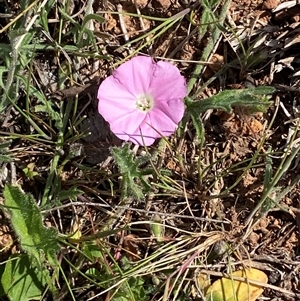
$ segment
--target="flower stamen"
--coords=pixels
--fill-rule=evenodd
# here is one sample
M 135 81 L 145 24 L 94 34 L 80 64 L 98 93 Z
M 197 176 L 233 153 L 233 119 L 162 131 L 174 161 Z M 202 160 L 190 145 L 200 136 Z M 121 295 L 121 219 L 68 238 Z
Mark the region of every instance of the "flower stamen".
M 143 94 L 138 97 L 135 104 L 137 109 L 141 110 L 143 112 L 148 112 L 152 109 L 154 105 L 154 101 L 152 96 L 147 94 Z

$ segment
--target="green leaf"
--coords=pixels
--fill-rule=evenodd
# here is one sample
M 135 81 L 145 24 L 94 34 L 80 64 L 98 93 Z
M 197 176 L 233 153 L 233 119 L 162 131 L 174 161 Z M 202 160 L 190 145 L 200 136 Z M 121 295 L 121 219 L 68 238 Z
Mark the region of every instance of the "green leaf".
M 3 78 L 5 78 L 4 74 L 7 72 L 7 68 L 2 66 L 0 66 L 0 87 L 3 89 L 5 89 L 5 85 L 3 81 Z M 1 47 L 1 43 L 0 46 L 0 56 L 3 57 L 4 57 L 3 49 Z
M 46 32 L 49 32 L 48 23 L 48 13 L 51 9 L 55 3 L 55 0 L 50 0 L 49 2 L 48 0 L 44 7 L 41 8 L 40 16 L 40 20 L 39 20 L 42 26 Z
M 11 157 L 6 155 L 1 155 L 0 153 L 0 164 L 4 162 L 12 162 L 12 158 Z
M 205 8 L 202 14 L 201 19 L 201 24 L 202 24 L 199 28 L 199 34 L 201 38 L 203 37 L 207 30 L 208 26 L 208 25 L 211 21 L 210 16 L 210 12 L 209 10 Z
M 276 90 L 272 87 L 265 86 L 267 87 L 261 87 L 238 90 L 227 90 L 223 91 L 218 94 L 208 98 L 200 100 L 194 99 L 187 97 L 185 99 L 185 103 L 192 120 L 197 133 L 198 140 L 202 140 L 204 129 L 201 118 L 201 114 L 211 109 L 220 109 L 225 111 L 231 113 L 233 109 L 233 106 L 240 106 L 246 108 L 248 114 L 256 112 L 265 112 L 272 103 L 270 100 L 270 96 L 266 95 L 272 93 Z
M 40 16 L 40 20 L 39 20 L 41 25 L 46 32 L 49 32 L 48 21 L 47 16 L 48 18 L 48 13 L 44 7 L 41 9 Z
M 217 5 L 221 4 L 222 1 L 218 0 L 210 0 L 209 2 L 211 7 L 213 8 Z
M 47 271 L 45 264 L 47 259 L 53 267 L 57 264 L 56 256 L 56 252 L 60 249 L 57 240 L 57 231 L 53 228 L 48 228 L 44 227 L 41 214 L 36 204 L 34 199 L 31 195 L 23 193 L 20 188 L 16 186 L 6 185 L 4 189 L 4 196 L 5 200 L 4 205 L 9 211 L 11 216 L 11 222 L 15 232 L 19 240 L 21 248 L 30 256 L 36 260 L 39 267 Z
M 51 105 L 47 104 L 40 104 L 35 106 L 35 112 L 42 112 L 48 114 L 50 118 L 54 121 L 55 121 L 56 127 L 61 130 L 63 122 L 60 113 L 54 111 L 54 110 Z
M 57 197 L 59 200 L 61 202 L 65 200 L 71 200 L 75 201 L 77 199 L 78 195 L 84 193 L 75 186 L 74 186 L 66 190 L 60 190 L 57 195 Z
M 47 282 L 44 276 L 42 271 L 33 264 L 32 263 L 29 256 L 25 254 L 18 254 L 10 257 L 5 266 L 4 274 L 2 274 L 1 281 L 3 289 L 8 298 L 12 301 L 16 301 L 23 300 L 21 301 L 34 300 L 40 300 L 42 293 Z
M 100 271 L 95 268 L 89 268 L 85 273 L 87 276 L 95 279 L 100 280 L 103 276 L 100 272 Z
M 220 109 L 225 111 L 229 113 L 233 110 L 232 106 L 241 106 L 250 108 L 254 112 L 258 112 L 260 111 L 265 112 L 272 102 L 268 99 L 271 98 L 265 95 L 270 94 L 276 90 L 272 87 L 265 87 L 260 87 L 247 89 L 235 90 L 227 90 L 223 91 L 218 94 L 208 98 L 202 100 L 192 101 L 188 98 L 187 103 L 188 108 L 192 114 L 199 114 L 204 112 L 210 109 Z
M 147 294 L 145 289 L 146 287 L 145 279 L 140 276 L 136 276 L 138 277 L 128 277 L 126 281 L 122 283 L 122 285 L 118 288 L 114 298 L 114 300 L 119 301 L 129 301 L 127 300 L 136 301 L 145 301 L 150 299 L 148 294 Z M 121 266 L 123 271 L 129 270 L 132 269 L 132 263 L 125 257 L 124 256 L 121 260 L 122 266 Z
M 103 259 L 103 254 L 101 250 L 99 249 L 99 245 L 97 245 L 94 241 L 90 242 L 86 242 L 83 244 L 83 248 L 82 250 L 85 256 L 93 263 L 100 261 L 97 259 Z
M 86 15 L 84 18 L 84 19 L 82 23 L 82 24 L 83 29 L 90 20 L 95 20 L 101 23 L 103 23 L 107 20 L 106 19 L 96 14 L 88 14 L 90 15 Z
M 203 122 L 201 118 L 200 114 L 191 114 L 191 118 L 193 122 L 196 131 L 196 135 L 198 143 L 203 145 L 205 137 L 205 130 Z
M 38 175 L 38 172 L 34 171 L 35 164 L 34 163 L 30 163 L 27 165 L 28 166 L 22 169 L 26 177 L 31 180 L 36 176 Z
M 129 147 L 129 144 L 125 144 L 120 148 L 116 147 L 112 148 L 112 153 L 122 175 L 122 198 L 133 197 L 139 200 L 144 199 L 144 194 L 150 190 L 150 186 L 144 178 L 145 174 L 149 174 L 152 172 L 149 170 L 142 170 L 138 167 L 142 164 L 146 163 L 150 158 L 147 156 L 135 158 L 132 152 Z

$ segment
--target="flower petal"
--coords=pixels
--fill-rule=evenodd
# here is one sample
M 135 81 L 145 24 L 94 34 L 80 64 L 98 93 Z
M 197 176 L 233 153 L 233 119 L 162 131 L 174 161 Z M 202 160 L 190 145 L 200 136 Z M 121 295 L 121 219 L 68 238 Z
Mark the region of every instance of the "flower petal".
M 152 111 L 146 115 L 146 117 L 134 133 L 129 137 L 129 141 L 136 143 L 134 144 L 144 145 L 148 146 L 154 143 L 155 139 L 160 138 L 164 136 L 169 136 L 173 134 L 177 127 L 177 123 L 174 123 L 163 111 L 157 110 L 156 112 Z
M 149 88 L 149 93 L 151 93 L 157 102 L 170 100 L 173 99 L 182 99 L 187 96 L 187 88 L 185 79 L 180 73 L 179 69 L 171 63 L 161 61 L 156 64 L 156 68 Z
M 153 113 L 153 114 L 158 111 L 161 111 L 169 118 L 175 123 L 178 124 L 181 120 L 183 117 L 185 109 L 184 104 L 182 99 L 169 99 L 171 100 L 163 101 L 157 101 L 155 107 L 151 113 Z
M 128 141 L 130 141 L 137 145 L 144 145 L 149 146 L 153 144 L 158 137 L 162 137 L 161 136 L 157 136 L 157 132 L 155 137 L 151 132 L 149 136 L 147 133 L 141 135 L 141 132 L 140 127 L 139 127 L 136 132 L 131 135 L 130 136 Z
M 150 83 L 156 68 L 156 64 L 151 57 L 143 56 L 137 56 L 126 62 L 117 68 L 113 74 L 113 77 L 127 90 L 131 93 L 136 96 L 147 93 L 149 89 Z
M 171 64 L 166 62 L 155 63 L 151 57 L 137 56 L 116 69 L 113 75 L 104 80 L 100 86 L 98 92 L 98 97 L 99 101 L 98 108 L 100 114 L 110 123 L 111 131 L 121 139 L 142 145 L 150 145 L 154 143 L 155 139 L 165 136 L 169 136 L 176 130 L 178 122 L 182 119 L 184 112 L 184 106 L 183 99 L 187 93 L 186 83 L 184 77 L 180 75 L 178 68 Z M 141 112 L 136 106 L 136 99 L 142 95 L 149 95 L 154 98 L 154 106 L 149 112 Z
M 138 135 L 140 136 L 139 129 L 139 127 L 143 122 L 146 116 L 145 114 L 141 112 L 136 111 L 120 117 L 110 122 L 110 128 L 113 133 L 118 137 L 123 140 L 128 141 L 132 141 L 130 137 L 137 132 L 139 133 Z M 136 144 L 138 144 L 137 143 L 133 141 Z
M 177 128 L 177 121 L 176 123 L 163 112 L 164 111 L 159 110 L 155 111 L 154 110 L 149 113 L 147 117 L 148 117 L 141 126 L 142 134 L 146 136 L 156 136 L 156 138 L 158 138 L 164 136 L 168 136 L 172 135 Z
M 98 90 L 98 111 L 108 123 L 124 115 L 136 110 L 135 103 L 135 97 L 127 90 L 126 90 L 114 77 L 110 76 L 104 80 L 101 84 Z

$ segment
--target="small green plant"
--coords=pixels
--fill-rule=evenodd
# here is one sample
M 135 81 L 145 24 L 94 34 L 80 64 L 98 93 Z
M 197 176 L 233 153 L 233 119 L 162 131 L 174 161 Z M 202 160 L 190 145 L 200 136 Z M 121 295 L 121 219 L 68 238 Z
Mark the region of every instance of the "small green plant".
M 280 202 L 295 186 L 299 184 L 300 176 L 298 175 L 294 178 L 290 184 L 285 187 L 278 185 L 279 181 L 283 179 L 285 174 L 289 170 L 294 159 L 298 155 L 300 150 L 300 146 L 295 147 L 291 147 L 292 143 L 289 147 L 290 149 L 284 153 L 282 159 L 278 168 L 276 171 L 273 171 L 272 163 L 272 159 L 270 156 L 270 149 L 266 155 L 266 165 L 264 183 L 264 187 L 263 192 L 260 199 L 255 207 L 252 211 L 247 218 L 246 223 L 252 226 L 254 218 L 254 224 L 267 214 L 270 210 L 276 206 L 282 210 L 287 212 L 287 208 L 283 208 L 280 204 Z
M 35 164 L 34 163 L 30 163 L 27 165 L 28 166 L 24 168 L 23 171 L 26 177 L 30 180 L 34 179 L 34 177 L 38 175 L 38 172 L 34 171 Z
M 142 156 L 138 158 L 134 158 L 134 155 L 130 149 L 128 144 L 125 143 L 121 148 L 112 148 L 112 153 L 119 168 L 121 173 L 122 179 L 122 198 L 134 197 L 138 200 L 144 199 L 146 193 L 150 191 L 150 186 L 146 179 L 146 177 L 152 174 L 152 170 L 140 169 L 139 166 L 148 162 L 149 162 L 150 156 Z
M 52 277 L 49 272 L 48 266 L 54 269 L 54 279 L 57 272 L 58 263 L 56 258 L 59 247 L 57 239 L 57 231 L 53 228 L 46 228 L 43 224 L 43 219 L 34 199 L 31 195 L 23 193 L 18 186 L 5 185 L 4 194 L 5 201 L 2 209 L 9 212 L 11 224 L 18 238 L 21 248 L 25 253 L 11 256 L 6 265 L 2 276 L 1 281 L 5 294 L 12 300 L 29 300 L 41 296 L 46 284 L 50 290 L 54 292 L 55 288 Z
M 211 97 L 201 100 L 194 99 L 188 97 L 186 100 L 187 110 L 191 117 L 194 126 L 197 132 L 198 139 L 203 139 L 204 130 L 201 118 L 201 114 L 210 109 L 218 109 L 223 110 L 226 112 L 231 113 L 233 109 L 233 106 L 242 106 L 248 108 L 248 111 L 253 113 L 256 112 L 265 112 L 272 103 L 268 95 L 275 91 L 273 87 L 256 87 L 258 88 L 253 88 L 238 90 L 226 90 L 219 93 Z

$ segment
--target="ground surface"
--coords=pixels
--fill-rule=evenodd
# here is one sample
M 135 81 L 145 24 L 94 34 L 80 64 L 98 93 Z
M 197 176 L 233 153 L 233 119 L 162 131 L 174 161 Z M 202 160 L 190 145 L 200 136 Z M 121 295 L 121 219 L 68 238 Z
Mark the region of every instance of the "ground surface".
M 96 243 L 106 248 L 105 258 L 114 275 L 119 274 L 113 268 L 114 259 L 126 258 L 131 264 L 150 257 L 171 242 L 184 241 L 176 252 L 177 259 L 170 262 L 170 270 L 180 268 L 200 247 L 195 260 L 189 263 L 185 274 L 178 274 L 183 280 L 182 291 L 177 300 L 202 300 L 197 285 L 197 275 L 200 270 L 206 270 L 213 281 L 221 277 L 219 272 L 227 272 L 228 262 L 237 270 L 242 266 L 252 266 L 267 273 L 269 281 L 263 292 L 264 300 L 300 300 L 300 203 L 298 177 L 299 172 L 298 155 L 288 164 L 288 158 L 298 146 L 299 132 L 300 62 L 300 5 L 293 1 L 231 1 L 223 27 L 200 71 L 191 92 L 200 100 L 216 94 L 221 90 L 253 88 L 267 85 L 277 88 L 272 97 L 273 103 L 265 113 L 253 113 L 239 105 L 229 114 L 219 110 L 209 110 L 202 115 L 205 132 L 203 144 L 199 143 L 193 123 L 188 120 L 181 134 L 170 138 L 170 147 L 155 145 L 148 148 L 154 159 L 156 170 L 165 172 L 167 181 L 163 184 L 154 173 L 150 178 L 153 188 L 143 201 L 131 197 L 121 198 L 120 172 L 111 154 L 111 146 L 120 147 L 123 143 L 110 132 L 109 127 L 97 111 L 96 91 L 99 84 L 121 61 L 137 52 L 151 55 L 158 59 L 172 59 L 188 81 L 193 77 L 197 62 L 203 58 L 203 51 L 212 38 L 212 27 L 201 33 L 203 7 L 198 2 L 159 0 L 147 1 L 139 0 L 134 3 L 130 1 L 93 1 L 93 11 L 107 20 L 101 24 L 97 20 L 87 26 L 94 33 L 101 58 L 73 53 L 50 50 L 37 51 L 31 65 L 35 80 L 34 86 L 41 90 L 54 105 L 56 110 L 67 103 L 76 103 L 77 111 L 72 107 L 65 138 L 56 172 L 60 191 L 69 191 L 75 187 L 82 192 L 72 198 L 54 198 L 53 202 L 44 206 L 45 224 L 57 228 L 61 234 L 73 233 L 79 227 L 82 237 L 110 230 L 123 229 Z M 10 132 L 21 138 L 13 140 L 8 148 L 15 164 L 3 163 L 1 178 L 2 186 L 13 180 L 39 201 L 47 186 L 53 158 L 56 154 L 56 124 L 48 121 L 49 117 L 46 112 L 31 112 L 33 118 L 51 138 L 48 143 L 23 138 L 36 132 L 25 117 L 10 104 L 1 115 L 1 134 L 5 139 Z M 58 26 L 61 15 L 57 9 L 63 4 L 59 1 L 48 15 L 50 35 L 56 43 L 69 46 L 76 44 L 71 21 L 64 22 L 62 31 Z M 62 259 L 61 264 L 65 269 L 76 300 L 88 300 L 108 288 L 90 285 Z M 153 290 L 144 300 L 162 300 L 165 282 L 168 278 L 154 262 L 162 262 L 173 253 L 169 250 L 153 259 L 149 265 L 156 272 L 142 271 L 144 287 L 153 287 L 148 283 L 153 275 L 159 279 L 157 286 L 162 290 Z M 5 260 L 12 253 L 19 253 L 18 241 L 12 234 L 8 215 L 3 211 L 0 215 L 0 245 L 4 251 L 0 254 Z M 141 38 L 145 34 L 158 27 L 161 22 L 130 15 L 119 16 L 111 13 L 116 11 L 168 19 L 176 14 L 185 15 L 173 26 Z M 85 272 L 91 267 L 102 268 L 101 260 L 80 262 L 77 249 L 65 246 L 63 253 L 74 264 L 79 264 L 79 270 Z M 83 21 L 89 1 L 69 1 L 68 14 L 79 23 Z M 225 255 L 220 254 L 213 260 L 208 259 L 214 246 L 225 242 L 229 247 Z M 153 220 L 164 225 L 161 241 L 156 240 L 150 226 Z M 21 10 L 18 3 L 0 2 L 5 11 L 17 15 Z M 72 300 L 62 279 L 57 300 Z M 18 105 L 25 111 L 26 88 L 23 84 L 19 91 Z M 105 293 L 94 300 L 136 300 L 114 298 L 112 293 Z M 31 162 L 36 173 L 31 179 L 23 171 Z M 258 207 L 268 183 L 272 186 L 265 200 Z M 266 184 L 266 165 L 272 166 L 272 176 Z M 137 158 L 145 154 L 144 148 L 134 148 Z M 92 46 L 83 43 L 82 52 L 90 53 Z M 33 96 L 29 103 L 32 108 L 40 101 Z M 1 32 L 1 43 L 9 43 L 6 34 Z M 217 16 L 225 2 L 214 8 Z M 72 72 L 67 68 L 68 58 L 72 61 Z M 1 27 L 7 25 L 7 18 L 1 18 Z M 57 210 L 51 209 L 62 204 L 67 207 Z M 67 206 L 75 200 L 82 205 Z M 41 44 L 50 42 L 44 35 Z M 76 155 L 70 155 L 70 149 L 75 148 Z M 175 293 L 167 300 L 176 300 Z M 79 241 L 76 246 L 79 250 L 82 245 Z M 80 136 L 89 131 L 91 135 Z M 12 240 L 14 244 L 5 249 Z M 191 235 L 185 242 L 185 235 Z M 63 69 L 65 78 L 61 80 Z M 278 181 L 273 181 L 279 173 Z

